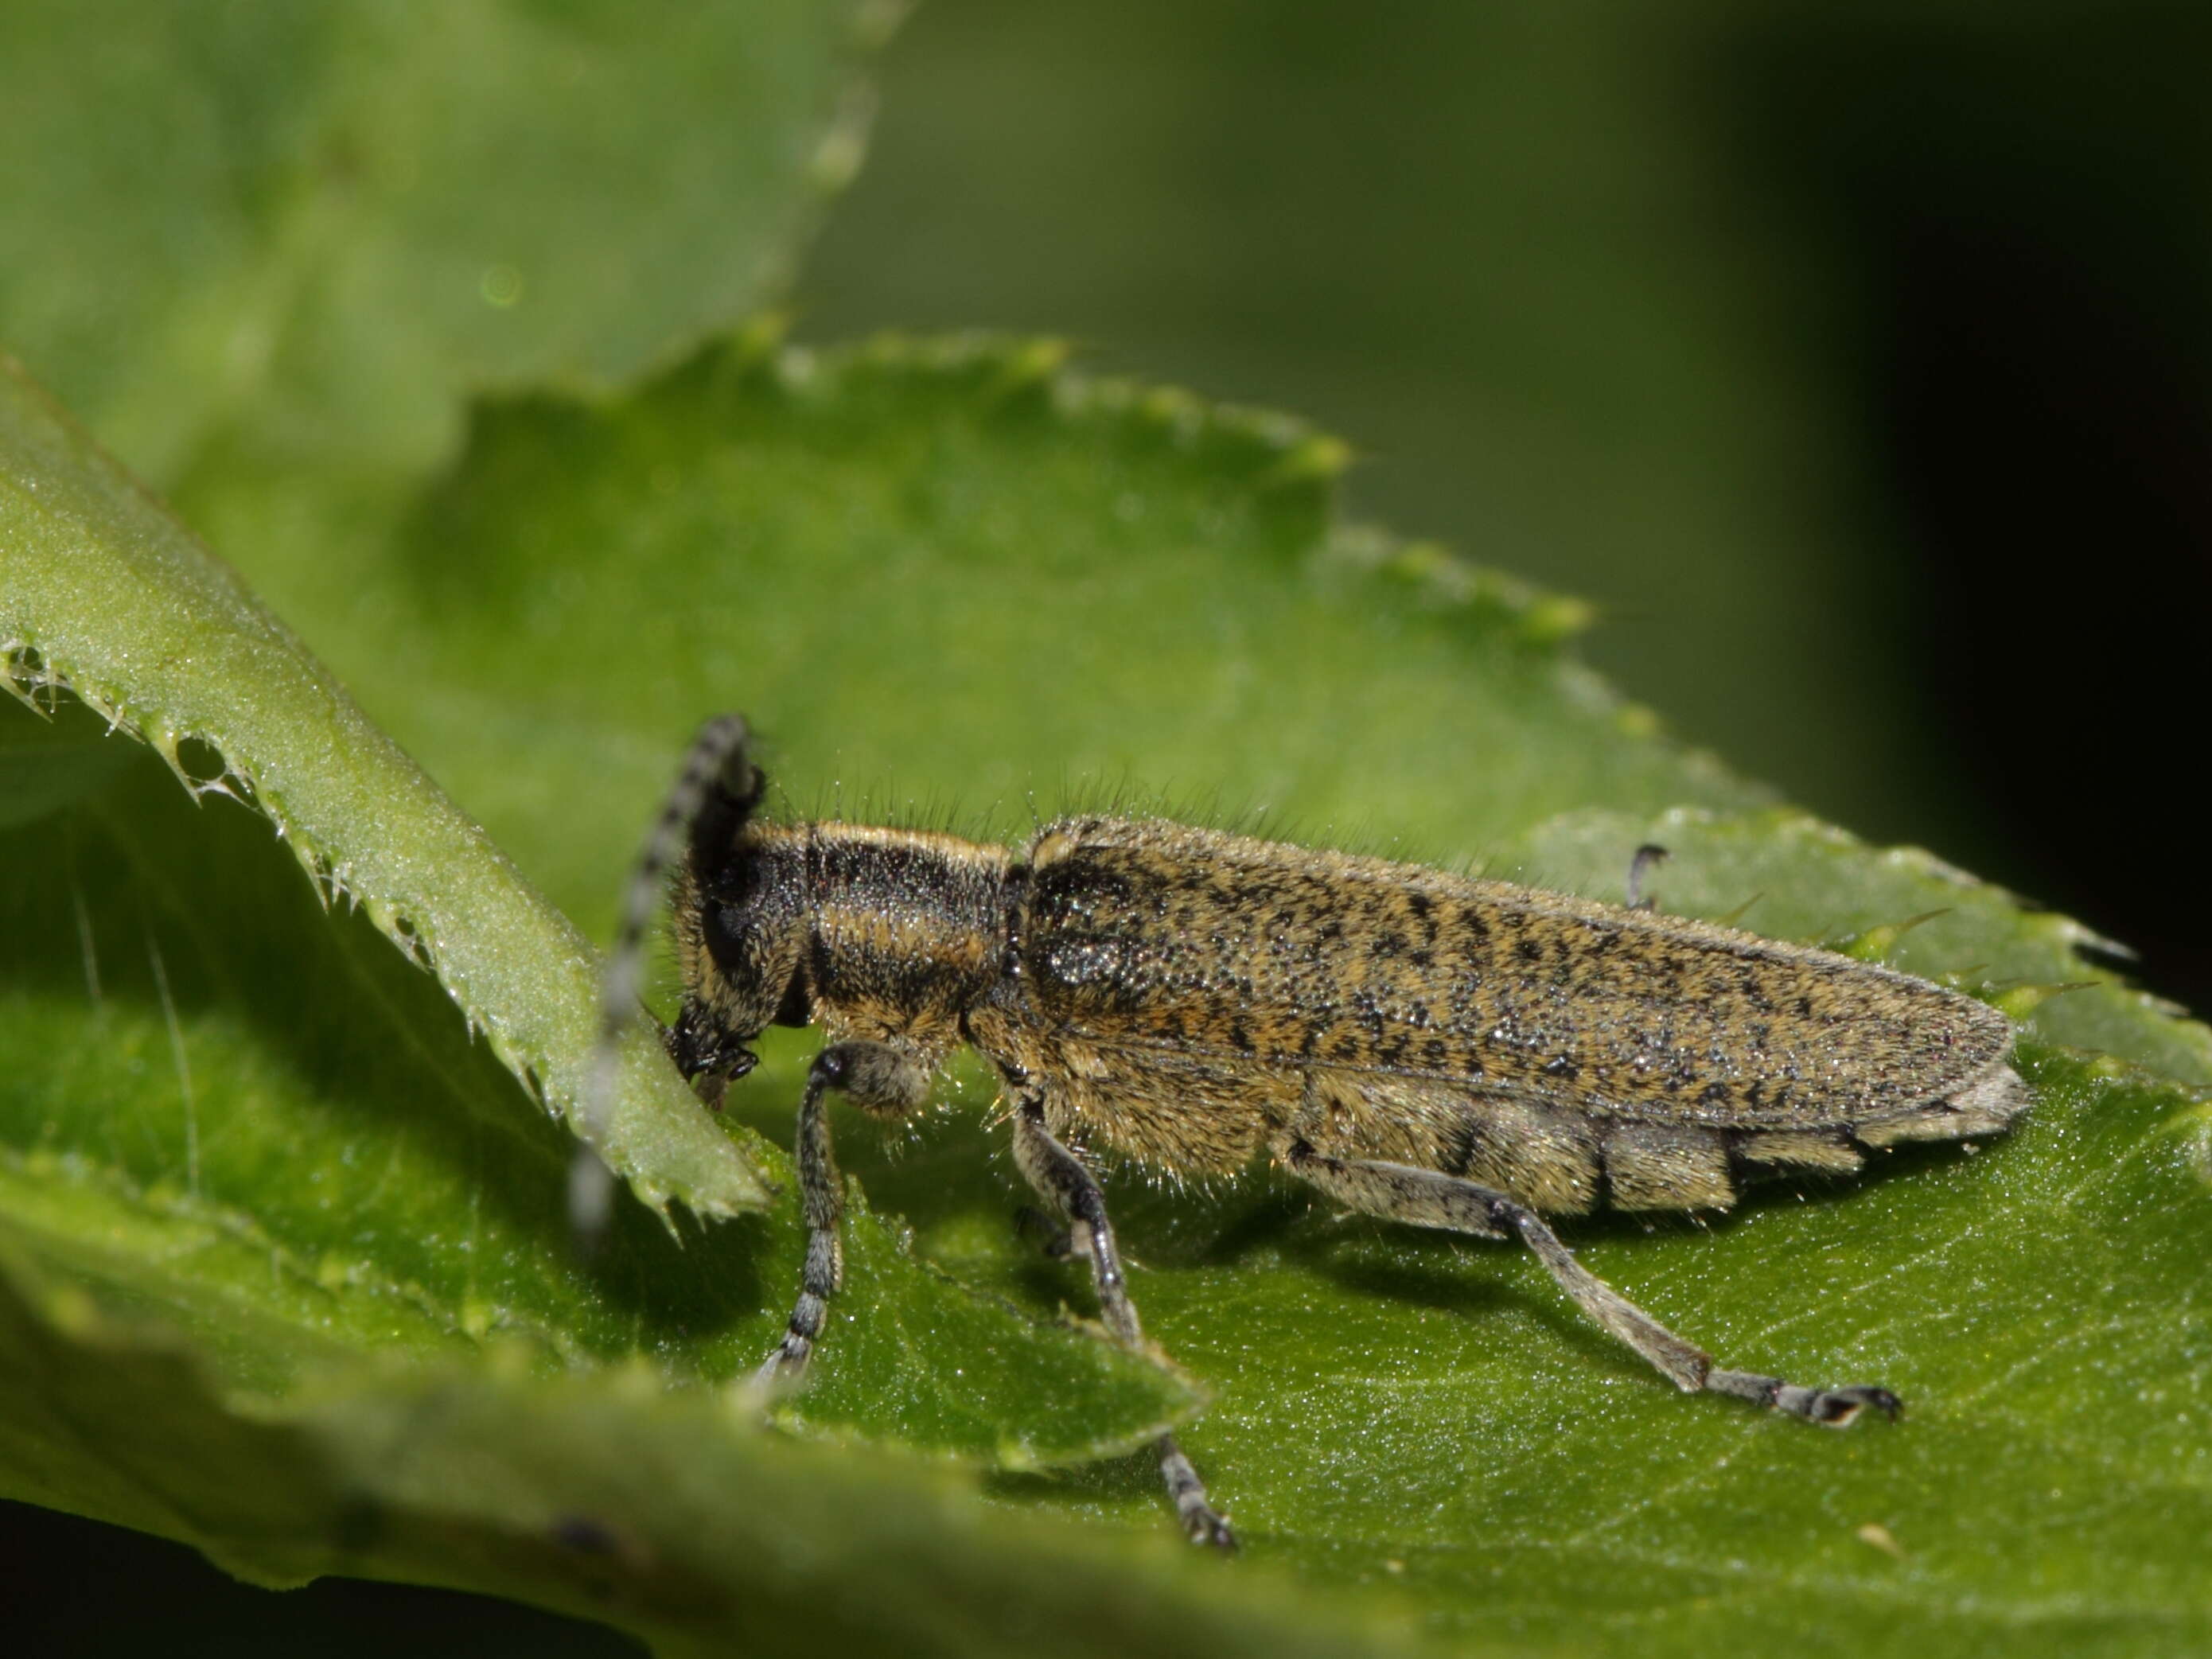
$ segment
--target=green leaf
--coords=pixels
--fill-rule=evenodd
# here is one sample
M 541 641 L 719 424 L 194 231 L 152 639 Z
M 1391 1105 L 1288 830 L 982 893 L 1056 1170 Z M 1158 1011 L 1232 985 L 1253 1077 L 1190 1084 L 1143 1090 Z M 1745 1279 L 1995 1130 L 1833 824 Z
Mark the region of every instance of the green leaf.
M 11 689 L 27 698 L 59 687 L 153 744 L 193 795 L 256 802 L 327 901 L 344 900 L 442 981 L 494 1054 L 560 1114 L 574 1115 L 599 1020 L 598 962 L 583 938 L 524 882 L 486 837 L 368 720 L 308 653 L 33 388 L 13 363 L 0 359 L 0 543 L 7 555 L 0 599 L 0 639 Z M 698 1117 L 644 1037 L 631 1044 L 598 1146 L 656 1208 L 675 1200 L 708 1218 L 761 1207 L 769 1190 L 745 1157 Z M 17 818 L 65 799 L 116 764 L 68 740 L 11 752 Z
M 877 0 L 751 0 L 678 8 L 647 19 L 610 0 L 414 0 L 400 4 L 146 7 L 129 0 L 30 0 L 1 9 L 0 322 L 11 343 L 141 474 L 169 483 L 209 452 L 234 445 L 356 475 L 411 471 L 447 453 L 471 388 L 572 377 L 617 378 L 778 295 L 823 197 L 852 176 L 865 138 L 866 104 L 855 71 L 899 13 Z
M 729 1653 L 734 1643 L 793 1650 L 1023 1656 L 1048 1638 L 1054 1651 L 1104 1659 L 1139 1650 L 1310 1656 L 1401 1650 L 1406 1616 L 1353 1626 L 1280 1582 L 1237 1583 L 1169 1538 L 1121 1540 L 981 1506 L 950 1472 L 780 1441 L 704 1393 L 667 1389 L 648 1367 L 530 1377 L 512 1364 L 364 1367 L 329 1375 L 278 1413 L 243 1410 L 208 1386 L 193 1355 L 106 1320 L 72 1295 L 27 1289 L 0 1245 L 0 1343 L 19 1379 L 0 1414 L 0 1450 L 16 1492 L 196 1541 L 240 1577 L 281 1585 L 326 1571 L 381 1575 L 525 1598 L 637 1632 L 665 1653 Z
M 1240 1574 L 1285 1566 L 1355 1608 L 1391 1587 L 1462 1648 L 1680 1650 L 1765 1644 L 1863 1652 L 1899 1638 L 2155 1652 L 2212 1638 L 2197 1555 L 2212 1486 L 2203 1253 L 2212 1154 L 2208 1036 L 2081 957 L 2084 933 L 1918 854 L 1865 849 L 1666 741 L 1562 648 L 1576 607 L 1333 517 L 1339 447 L 1291 422 L 1065 374 L 1045 345 L 884 341 L 825 357 L 781 349 L 757 331 L 619 400 L 515 399 L 483 411 L 464 461 L 388 546 L 264 476 L 202 489 L 191 507 L 550 893 L 603 931 L 627 853 L 697 718 L 737 707 L 769 734 L 770 774 L 795 811 L 938 822 L 1018 837 L 1065 804 L 1167 802 L 1188 816 L 1260 815 L 1271 830 L 1617 896 L 1631 850 L 1654 837 L 1674 850 L 1656 884 L 1670 909 L 1747 918 L 1775 934 L 1881 945 L 1898 923 L 1948 909 L 1893 941 L 1905 965 L 1988 989 L 2021 1013 L 2039 1109 L 2005 1139 L 1897 1152 L 1860 1184 L 1777 1183 L 1719 1220 L 1595 1219 L 1571 1230 L 1594 1267 L 1730 1362 L 1817 1382 L 1887 1381 L 1908 1397 L 1908 1419 L 1835 1435 L 1674 1391 L 1577 1317 L 1534 1263 L 1499 1248 L 1335 1220 L 1270 1180 L 1221 1195 L 1112 1182 L 1146 1325 L 1216 1395 L 1185 1439 L 1249 1542 Z M 1011 1192 L 992 1131 L 966 1114 L 885 1153 L 848 1127 L 840 1152 L 880 1208 L 908 1217 L 923 1256 L 1031 1306 L 1089 1305 L 1081 1275 L 1024 1255 L 1003 1226 Z M 1146 1534 L 1166 1525 L 1150 1465 L 1134 1458 L 1073 1475 L 1001 1477 L 1000 1502 Z M 783 1135 L 809 1039 L 791 1036 L 732 1097 L 735 1115 Z M 319 588 L 306 552 L 339 541 L 362 585 L 342 603 Z
M 1219 1194 L 1110 1180 L 1146 1327 L 1213 1396 L 1182 1437 L 1247 1540 L 1237 1563 L 1193 1561 L 1176 1543 L 1148 1458 L 990 1476 L 982 1498 L 915 1474 L 890 1452 L 750 1436 L 684 1369 L 766 1336 L 796 1285 L 789 1210 L 673 1249 L 633 1212 L 617 1311 L 708 1297 L 722 1325 L 632 1336 L 651 1364 L 626 1372 L 615 1337 L 550 1358 L 540 1344 L 401 1334 L 393 1374 L 337 1321 L 332 1357 L 269 1382 L 223 1355 L 307 1343 L 272 1291 L 231 1315 L 258 1236 L 228 1233 L 236 1270 L 160 1310 L 214 1378 L 221 1418 L 307 1436 L 342 1492 L 368 1480 L 392 1547 L 286 1561 L 421 1576 L 580 1607 L 579 1582 L 610 1587 L 598 1613 L 672 1646 L 729 1627 L 787 1629 L 810 1605 L 889 1643 L 1006 1641 L 1006 1607 L 1068 1644 L 1215 1652 L 1383 1643 L 1412 1620 L 1460 1651 L 2026 1646 L 2165 1652 L 2212 1639 L 2196 1542 L 2212 1517 L 2203 1249 L 2212 1170 L 2207 1037 L 2079 957 L 2084 936 L 1917 855 L 1880 854 L 1784 811 L 1614 698 L 1563 647 L 1577 607 L 1334 517 L 1341 447 L 1291 422 L 1068 374 L 1045 345 L 892 342 L 814 357 L 756 330 L 619 398 L 514 398 L 482 412 L 461 462 L 398 528 L 240 457 L 198 474 L 183 506 L 556 902 L 603 933 L 635 842 L 696 720 L 726 707 L 753 716 L 790 805 L 1019 836 L 1066 803 L 1169 803 L 1188 817 L 1258 816 L 1277 833 L 1546 879 L 1613 897 L 1639 840 L 1674 848 L 1656 884 L 1668 909 L 1720 915 L 1759 895 L 1751 922 L 1875 950 L 2010 999 L 2040 1103 L 2008 1138 L 1899 1152 L 1858 1184 L 1776 1183 L 1720 1219 L 1597 1218 L 1570 1231 L 1593 1267 L 1729 1362 L 1817 1382 L 1885 1381 L 1907 1396 L 1908 1419 L 1837 1435 L 1674 1391 L 1577 1318 L 1534 1262 L 1502 1248 L 1336 1219 L 1266 1176 Z M 884 1222 L 858 1222 L 850 1291 L 794 1414 L 815 1435 L 979 1447 L 993 1410 L 1018 1435 L 1166 1420 L 1172 1409 L 1053 1413 L 1039 1361 L 974 1391 L 969 1416 L 921 1404 L 997 1341 L 958 1331 L 965 1296 L 903 1317 L 901 1241 L 975 1292 L 1043 1314 L 1092 1305 L 1080 1271 L 1025 1251 L 1006 1223 L 1018 1195 L 973 1066 L 947 1089 L 958 1110 L 884 1143 L 841 1118 L 841 1157 Z M 48 1356 L 24 1395 L 48 1422 L 113 1325 L 135 1334 L 182 1251 L 93 1211 L 72 1255 L 20 1191 L 0 1211 L 27 1261 L 21 1352 Z M 54 1169 L 170 1227 L 199 1213 L 179 1180 L 180 1088 L 91 1106 Z M 276 1514 L 346 1540 L 313 1490 L 201 1524 L 102 1486 L 88 1454 L 44 1480 L 18 1448 L 15 1489 L 209 1542 L 239 1565 Z M 76 757 L 38 786 L 89 838 L 183 799 L 163 781 Z M 88 1001 L 76 905 L 34 893 L 40 1022 Z M 732 1097 L 732 1116 L 782 1138 L 811 1038 L 786 1033 Z M 465 1177 L 410 1213 L 341 1159 L 321 1188 L 409 1237 L 463 1224 Z M 16 1090 L 16 1156 L 29 1160 L 69 1069 L 110 1064 L 82 1035 Z M 153 970 L 122 961 L 138 1056 L 166 1085 L 168 1024 Z M 198 1015 L 164 945 L 201 1111 L 202 1180 L 216 1168 Z M 223 1016 L 239 1070 L 271 1060 L 259 982 Z M 348 953 L 438 999 L 354 921 Z M 549 1218 L 522 1281 L 567 1285 Z M 121 1405 L 85 1405 L 86 1445 L 112 1446 Z M 434 1025 L 410 1006 L 356 1042 Z M 52 858 L 52 807 L 17 833 Z M 221 1459 L 231 1474 L 285 1460 L 244 1446 Z M 291 963 L 290 936 L 240 951 Z

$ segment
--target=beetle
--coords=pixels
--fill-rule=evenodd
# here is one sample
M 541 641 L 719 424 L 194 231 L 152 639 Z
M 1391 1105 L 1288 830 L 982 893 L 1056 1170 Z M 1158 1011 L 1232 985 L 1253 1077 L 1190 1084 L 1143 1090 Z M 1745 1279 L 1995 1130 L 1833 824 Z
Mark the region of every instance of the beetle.
M 1395 1222 L 1524 1243 L 1583 1311 L 1685 1391 L 1709 1390 L 1838 1427 L 1868 1408 L 1898 1416 L 1899 1400 L 1880 1385 L 1813 1387 L 1721 1366 L 1586 1270 L 1541 1218 L 1599 1209 L 1725 1209 L 1742 1177 L 1792 1169 L 1848 1173 L 1871 1147 L 1998 1132 L 2029 1103 L 2003 1014 L 1955 990 L 1827 951 L 1656 913 L 1634 898 L 1652 848 L 1637 854 L 1627 908 L 1410 865 L 1293 846 L 1158 819 L 1083 815 L 1045 824 L 1020 851 L 920 830 L 765 820 L 748 725 L 732 714 L 703 726 L 647 842 L 624 905 L 609 1009 L 629 1000 L 646 930 L 674 866 L 672 926 L 684 992 L 666 1050 L 710 1105 L 757 1062 L 750 1044 L 770 1024 L 823 1028 L 799 1103 L 795 1158 L 808 1242 L 799 1297 L 762 1380 L 790 1380 L 804 1371 L 842 1282 L 841 1194 L 825 1105 L 832 1094 L 883 1120 L 917 1110 L 955 1048 L 977 1048 L 1000 1077 L 1018 1169 L 1066 1227 L 1065 1248 L 1088 1261 L 1107 1331 L 1133 1350 L 1144 1343 L 1101 1188 L 1083 1152 L 1096 1146 L 1178 1174 L 1232 1175 L 1263 1157 L 1350 1210 Z M 1172 1434 L 1155 1451 L 1182 1527 L 1193 1541 L 1230 1547 L 1234 1536 Z

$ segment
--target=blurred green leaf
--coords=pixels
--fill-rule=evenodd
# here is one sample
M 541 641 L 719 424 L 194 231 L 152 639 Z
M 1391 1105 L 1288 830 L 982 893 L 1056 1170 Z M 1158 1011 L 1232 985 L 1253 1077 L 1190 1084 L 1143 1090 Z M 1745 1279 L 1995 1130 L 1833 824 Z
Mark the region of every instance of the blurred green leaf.
M 1656 734 L 1561 649 L 1576 607 L 1332 516 L 1340 447 L 1293 423 L 1066 374 L 1046 345 L 890 340 L 820 358 L 755 332 L 615 401 L 515 400 L 484 411 L 463 461 L 388 546 L 270 475 L 204 480 L 189 506 L 549 892 L 604 930 L 622 865 L 692 724 L 713 709 L 744 708 L 769 736 L 770 773 L 796 811 L 948 822 L 1017 836 L 1067 802 L 1150 805 L 1617 896 L 1629 851 L 1654 836 L 1675 850 L 1657 885 L 1669 908 L 1746 919 L 1777 934 L 1838 940 L 1948 908 L 1896 941 L 1899 962 L 1989 990 L 2022 1013 L 2039 1109 L 2008 1139 L 1898 1152 L 1860 1185 L 1779 1182 L 1715 1222 L 1601 1218 L 1572 1230 L 1595 1268 L 1734 1364 L 1899 1388 L 1912 1414 L 1838 1437 L 1673 1391 L 1576 1317 L 1533 1262 L 1497 1249 L 1331 1219 L 1271 1181 L 1213 1195 L 1113 1183 L 1147 1326 L 1216 1395 L 1185 1438 L 1250 1545 L 1239 1576 L 1286 1566 L 1353 1608 L 1391 1588 L 1462 1648 L 1674 1650 L 1753 1644 L 1854 1653 L 1904 1639 L 2143 1653 L 2212 1638 L 2195 1540 L 2212 1521 L 2212 1334 L 2201 1266 L 2209 1225 L 2208 1037 L 2082 957 L 2087 936 L 1919 854 L 1876 852 L 1792 813 Z M 926 1260 L 1037 1309 L 1090 1304 L 1079 1274 L 1030 1259 L 1004 1226 L 1015 1193 L 991 1131 L 968 1115 L 881 1151 L 848 1128 L 842 1156 L 880 1208 L 906 1215 Z M 1167 1526 L 1150 1464 L 1137 1457 L 1075 1475 L 1001 1477 L 1000 1502 L 1154 1534 Z M 732 1097 L 734 1114 L 782 1136 L 810 1038 L 789 1033 Z M 342 594 L 317 585 L 314 551 L 338 544 L 359 580 Z M 988 1087 L 970 1067 L 951 1092 L 980 1102 Z M 823 1351 L 830 1383 L 848 1325 Z
M 1102 1658 L 1139 1651 L 1313 1656 L 1401 1650 L 1406 1615 L 1352 1625 L 1275 1582 L 1241 1583 L 1169 1537 L 1124 1540 L 982 1506 L 951 1472 L 783 1442 L 701 1390 L 668 1390 L 648 1367 L 531 1376 L 513 1363 L 366 1365 L 327 1373 L 278 1409 L 246 1409 L 208 1383 L 197 1354 L 100 1316 L 76 1297 L 28 1283 L 0 1245 L 0 1340 L 15 1376 L 0 1418 L 0 1450 L 15 1491 L 195 1541 L 241 1577 L 278 1585 L 336 1571 L 510 1595 L 635 1632 L 666 1654 L 729 1653 L 734 1645 L 941 1656 L 1024 1655 L 1048 1639 L 1055 1651 Z
M 47 403 L 10 361 L 0 359 L 0 636 L 8 688 L 28 702 L 60 688 L 152 744 L 195 798 L 247 799 L 260 806 L 326 902 L 346 901 L 408 954 L 435 971 L 495 1055 L 557 1112 L 574 1113 L 599 1017 L 598 963 L 588 945 L 451 802 L 368 720 L 320 665 L 161 508 Z M 710 1218 L 763 1206 L 769 1189 L 744 1155 L 701 1119 L 643 1036 L 632 1043 L 598 1145 L 656 1208 L 675 1200 Z M 20 738 L 6 752 L 16 805 L 9 815 L 27 846 L 44 845 L 45 827 L 24 824 L 34 811 L 65 805 L 123 763 L 77 734 L 56 733 L 52 742 Z
M 51 386 L 145 477 L 173 483 L 209 452 L 235 446 L 354 475 L 408 474 L 447 453 L 472 389 L 569 377 L 616 379 L 780 295 L 823 198 L 848 181 L 860 158 L 867 106 L 856 70 L 901 10 L 879 0 L 744 0 L 641 13 L 604 0 L 416 0 L 380 5 L 197 4 L 151 8 L 126 0 L 25 0 L 0 9 L 0 329 Z

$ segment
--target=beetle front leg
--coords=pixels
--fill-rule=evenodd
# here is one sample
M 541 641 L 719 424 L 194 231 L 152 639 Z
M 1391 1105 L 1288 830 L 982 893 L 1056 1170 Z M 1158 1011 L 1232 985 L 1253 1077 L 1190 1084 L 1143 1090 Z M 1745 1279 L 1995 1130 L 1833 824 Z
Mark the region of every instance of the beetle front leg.
M 894 1117 L 912 1109 L 926 1098 L 932 1068 L 920 1054 L 890 1043 L 855 1040 L 834 1043 L 822 1049 L 811 1066 L 799 1111 L 794 1152 L 808 1242 L 799 1297 L 781 1340 L 759 1369 L 756 1380 L 769 1386 L 796 1379 L 803 1372 L 825 1321 L 828 1301 L 842 1287 L 842 1183 L 835 1160 L 825 1097 L 833 1089 L 874 1115 Z
M 1031 1100 L 1018 1105 L 1013 1117 L 1014 1156 L 1024 1177 L 1068 1224 L 1068 1253 L 1089 1258 L 1104 1322 L 1117 1342 L 1135 1352 L 1146 1351 L 1139 1321 L 1130 1297 L 1101 1188 L 1080 1159 L 1049 1133 L 1041 1103 Z M 1200 1479 L 1173 1435 L 1165 1433 L 1153 1443 L 1160 1471 L 1187 1536 L 1194 1541 L 1233 1550 L 1236 1540 L 1227 1521 L 1212 1507 Z

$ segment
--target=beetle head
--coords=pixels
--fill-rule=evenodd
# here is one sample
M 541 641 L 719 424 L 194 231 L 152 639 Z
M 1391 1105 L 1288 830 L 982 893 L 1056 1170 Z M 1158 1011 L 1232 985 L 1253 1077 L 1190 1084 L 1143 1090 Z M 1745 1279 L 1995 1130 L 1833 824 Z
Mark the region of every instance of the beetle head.
M 739 736 L 690 821 L 689 849 L 676 887 L 673 931 L 684 990 L 681 1013 L 665 1036 L 669 1051 L 687 1079 L 712 1103 L 718 1103 L 724 1084 L 752 1070 L 758 1059 L 748 1045 L 770 1024 L 803 1025 L 811 1022 L 811 1001 L 805 972 L 811 933 L 805 831 L 752 820 L 766 782 L 746 755 Z

